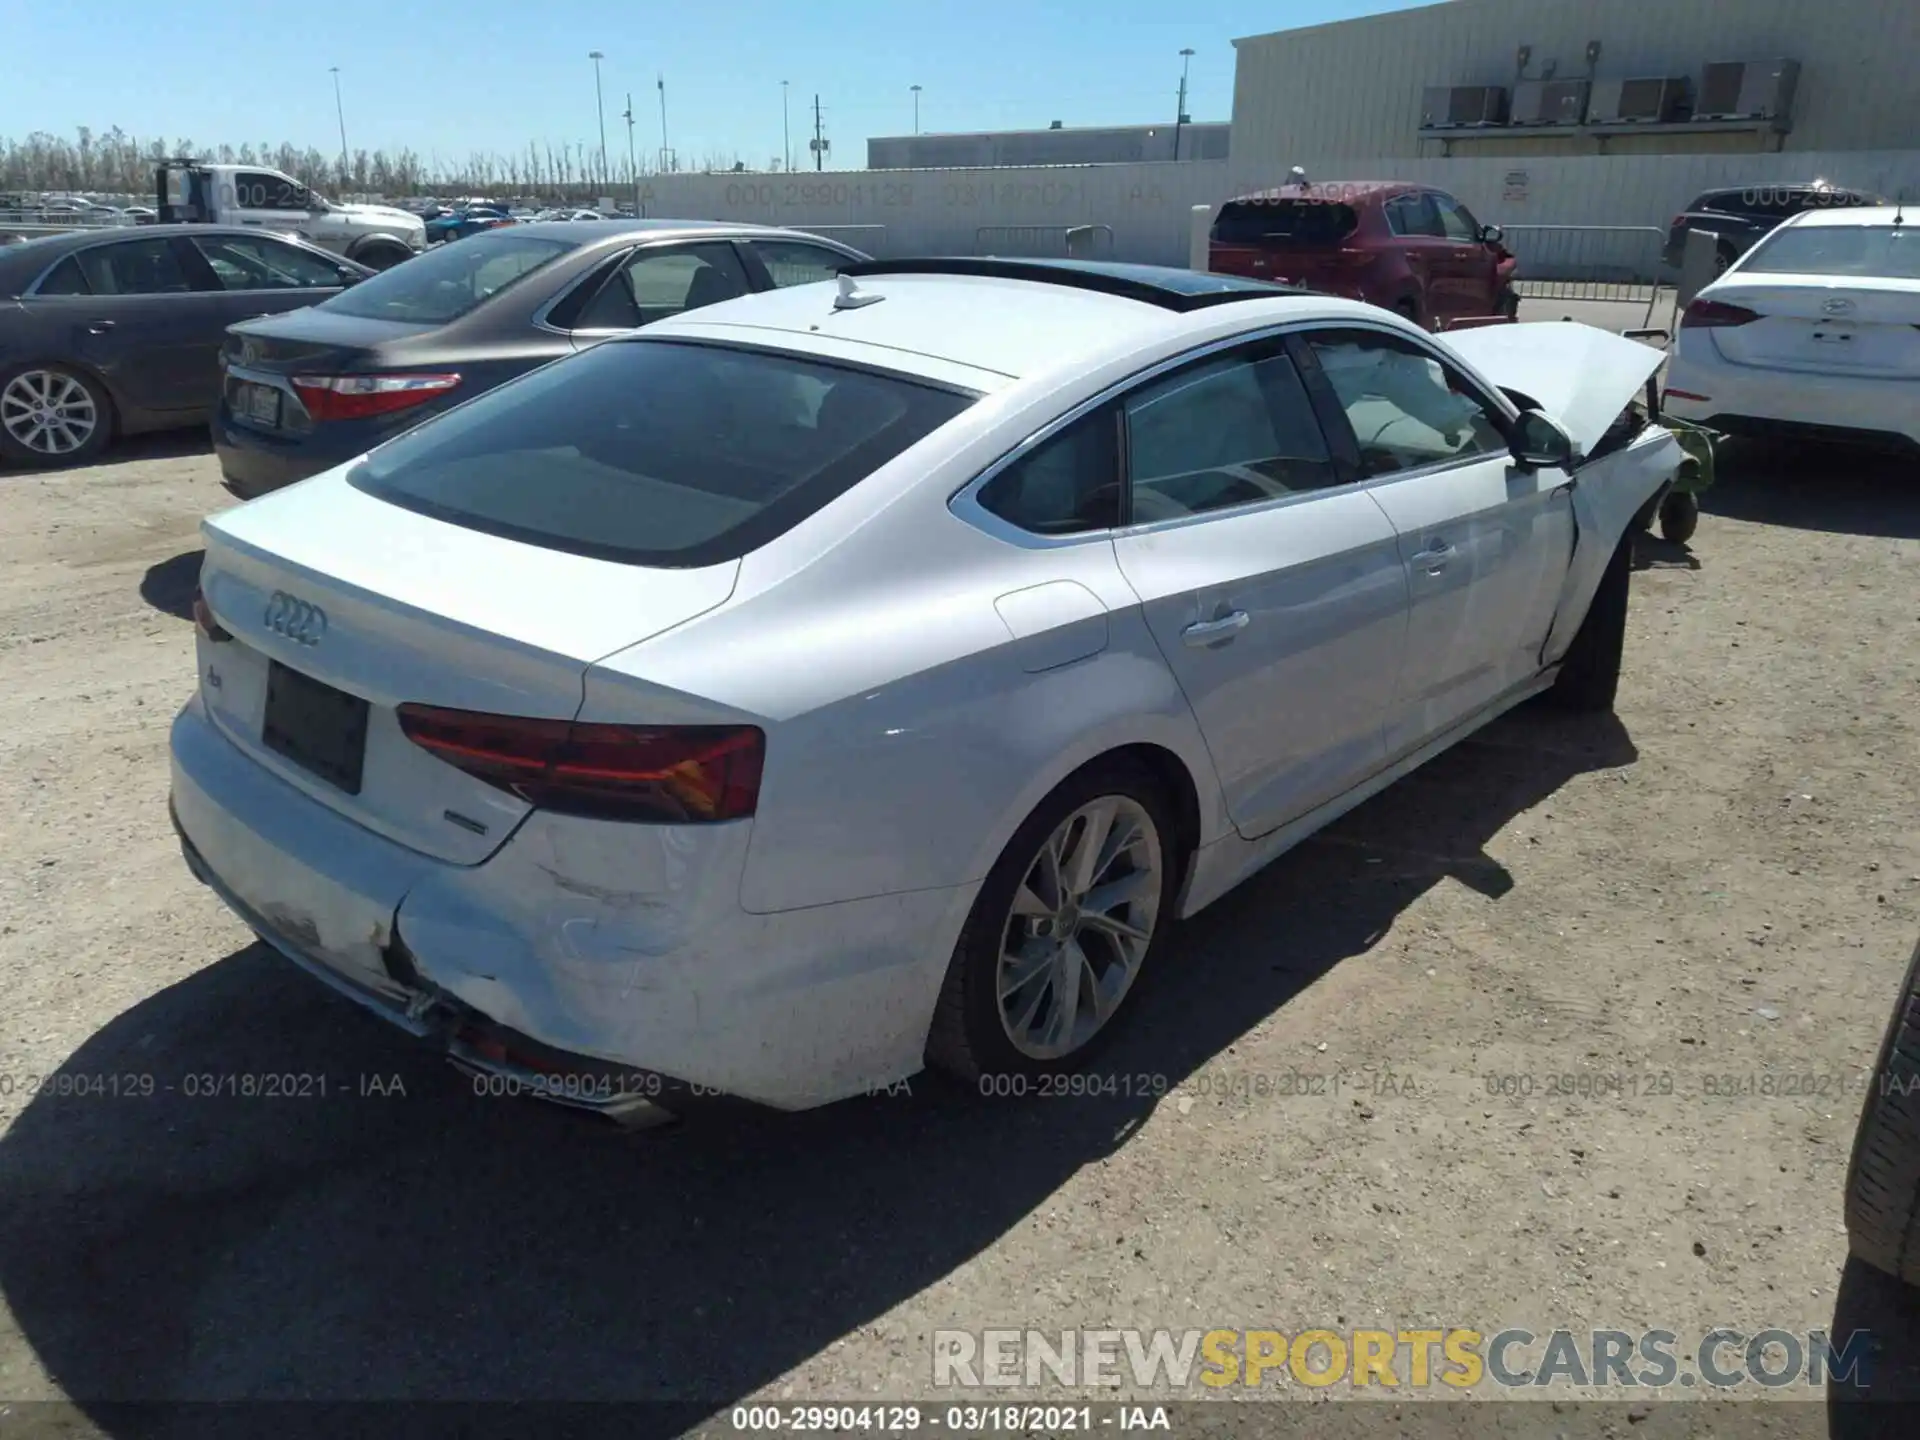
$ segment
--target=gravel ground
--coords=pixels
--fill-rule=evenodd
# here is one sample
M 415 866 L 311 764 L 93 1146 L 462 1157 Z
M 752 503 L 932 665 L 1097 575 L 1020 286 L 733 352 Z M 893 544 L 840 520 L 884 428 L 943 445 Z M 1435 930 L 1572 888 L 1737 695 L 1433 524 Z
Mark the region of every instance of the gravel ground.
M 1519 711 L 1351 815 L 1187 926 L 1162 956 L 1108 1062 L 1115 1074 L 1163 1077 L 1166 1095 L 980 1102 L 931 1086 L 800 1116 L 740 1115 L 630 1135 L 525 1103 L 475 1098 L 468 1081 L 269 954 L 183 869 L 166 817 L 166 726 L 189 690 L 197 520 L 226 500 L 197 442 L 129 443 L 93 469 L 0 476 L 0 787 L 0 1397 L 83 1401 L 70 1433 L 128 1433 L 105 1401 L 221 1397 L 681 1398 L 709 1408 L 746 1398 L 932 1397 L 931 1332 L 948 1327 L 1400 1328 L 1873 1329 L 1910 1357 L 1913 1307 L 1846 1261 L 1840 1195 L 1863 1080 L 1920 920 L 1919 478 L 1907 467 L 1823 455 L 1733 455 L 1691 547 L 1643 546 L 1617 722 Z M 190 1075 L 326 1074 L 326 1099 L 190 1098 Z M 1552 1093 L 1561 1074 L 1623 1077 L 1601 1095 Z M 1814 1077 L 1814 1096 L 1763 1095 L 1760 1075 Z M 151 1097 L 86 1093 L 126 1074 L 156 1077 Z

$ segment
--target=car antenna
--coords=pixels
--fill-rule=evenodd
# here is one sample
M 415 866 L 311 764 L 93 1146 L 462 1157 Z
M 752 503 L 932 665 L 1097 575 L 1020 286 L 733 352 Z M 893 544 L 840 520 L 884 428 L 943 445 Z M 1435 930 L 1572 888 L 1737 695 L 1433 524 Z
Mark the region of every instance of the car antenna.
M 1904 226 L 1904 187 L 1896 198 L 1895 214 L 1891 223 L 1896 228 Z
M 887 297 L 881 294 L 861 290 L 852 276 L 841 273 L 838 278 L 838 291 L 834 303 L 835 310 L 855 309 L 879 302 Z

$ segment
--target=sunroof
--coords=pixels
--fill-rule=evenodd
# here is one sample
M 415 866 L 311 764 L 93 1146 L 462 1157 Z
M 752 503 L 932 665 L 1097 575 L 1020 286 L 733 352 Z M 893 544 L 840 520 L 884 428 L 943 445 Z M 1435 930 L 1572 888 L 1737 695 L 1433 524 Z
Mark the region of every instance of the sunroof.
M 855 277 L 897 274 L 941 274 L 1024 280 L 1061 285 L 1128 298 L 1176 311 L 1186 311 L 1239 300 L 1312 293 L 1301 288 L 1252 279 L 1160 266 L 1088 260 L 1015 257 L 917 257 L 860 262 L 841 272 Z

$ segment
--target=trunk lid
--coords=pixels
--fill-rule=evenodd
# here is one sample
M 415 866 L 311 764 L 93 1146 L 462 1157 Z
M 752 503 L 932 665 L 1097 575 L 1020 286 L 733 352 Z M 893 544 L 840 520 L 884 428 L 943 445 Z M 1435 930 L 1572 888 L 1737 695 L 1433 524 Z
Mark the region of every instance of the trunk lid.
M 684 569 L 651 569 L 558 552 L 464 528 L 393 506 L 353 488 L 340 470 L 209 519 L 201 584 L 206 603 L 231 640 L 198 639 L 201 695 L 214 722 L 233 743 L 316 800 L 393 840 L 452 863 L 479 864 L 503 842 L 530 808 L 525 802 L 442 762 L 405 738 L 396 711 L 405 702 L 547 719 L 573 719 L 582 704 L 585 674 L 594 661 L 652 637 L 724 602 L 732 592 L 739 562 Z
M 1578 322 L 1515 323 L 1446 333 L 1442 342 L 1495 385 L 1526 395 L 1567 430 L 1584 455 L 1592 452 L 1666 359 L 1663 350 Z
M 1716 326 L 1708 332 L 1719 354 L 1731 364 L 1774 370 L 1891 379 L 1920 379 L 1920 280 L 1850 278 L 1839 284 L 1832 277 L 1773 275 L 1749 280 L 1731 279 L 1708 289 L 1700 298 L 1749 310 L 1760 318 L 1741 324 Z
M 378 364 L 382 350 L 438 328 L 434 326 L 330 313 L 319 307 L 310 307 L 267 318 L 243 322 L 228 328 L 224 353 L 229 365 L 279 374 L 302 373 L 330 373 Z

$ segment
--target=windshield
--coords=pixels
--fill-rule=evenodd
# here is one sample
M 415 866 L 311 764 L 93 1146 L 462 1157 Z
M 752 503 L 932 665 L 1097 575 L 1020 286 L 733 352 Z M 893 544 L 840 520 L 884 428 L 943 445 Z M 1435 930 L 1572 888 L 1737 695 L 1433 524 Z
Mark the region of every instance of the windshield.
M 967 408 L 977 396 L 896 375 L 821 363 L 786 354 L 682 341 L 613 341 L 534 371 L 376 449 L 348 477 L 357 488 L 393 503 L 449 522 L 547 548 L 629 563 L 674 567 L 707 565 L 738 557 L 779 535 Z
M 435 249 L 376 275 L 316 307 L 337 314 L 417 324 L 443 324 L 457 318 L 575 247 L 571 242 L 502 232 L 475 236 Z
M 1830 225 L 1796 226 L 1777 230 L 1753 249 L 1739 268 L 1742 274 L 1791 274 L 1920 280 L 1920 233 L 1903 227 Z

